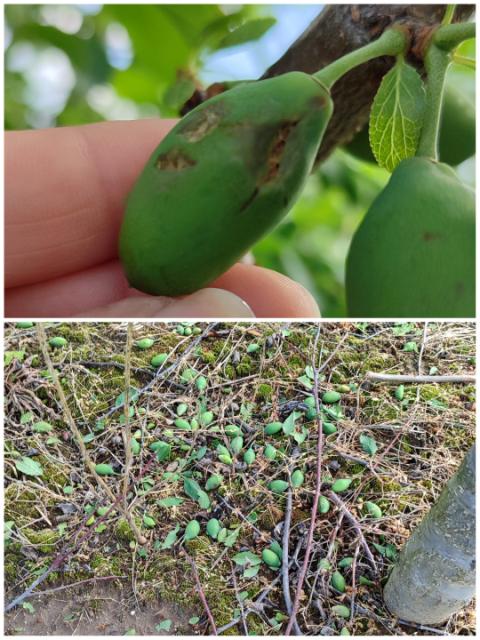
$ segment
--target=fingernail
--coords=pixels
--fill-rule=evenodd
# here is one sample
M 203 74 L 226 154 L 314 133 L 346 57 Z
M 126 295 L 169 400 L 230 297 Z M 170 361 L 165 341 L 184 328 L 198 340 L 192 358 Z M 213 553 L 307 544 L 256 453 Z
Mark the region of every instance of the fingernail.
M 217 317 L 221 318 L 226 317 L 232 318 L 237 317 L 255 317 L 253 311 L 246 302 L 236 295 L 226 290 L 215 288 L 206 288 L 180 299 L 171 300 L 173 301 L 161 311 L 161 317 Z

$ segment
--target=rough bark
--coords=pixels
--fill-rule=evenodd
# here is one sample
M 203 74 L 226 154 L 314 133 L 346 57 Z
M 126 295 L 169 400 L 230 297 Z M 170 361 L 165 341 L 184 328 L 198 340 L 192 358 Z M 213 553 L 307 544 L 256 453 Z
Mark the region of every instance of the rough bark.
M 391 613 L 404 620 L 424 624 L 440 624 L 472 599 L 475 592 L 475 446 L 467 454 L 457 472 L 445 486 L 437 502 L 414 532 L 404 547 L 384 589 L 384 601 Z
M 298 70 L 311 73 L 322 68 L 343 55 L 379 37 L 385 29 L 394 25 L 401 26 L 407 30 L 410 36 L 408 60 L 423 72 L 423 48 L 433 27 L 440 23 L 445 11 L 445 5 L 373 5 L 328 5 L 278 61 L 267 70 L 262 77 L 270 77 L 294 70 Z M 335 105 L 335 110 L 324 136 L 316 161 L 324 160 L 338 146 L 349 142 L 367 121 L 371 103 L 383 76 L 393 66 L 393 59 L 387 57 L 378 59 L 354 69 L 337 83 L 332 92 Z M 197 91 L 184 107 L 183 114 L 209 97 L 223 90 L 220 82 L 216 83 L 204 91 Z M 472 5 L 457 5 L 454 21 L 465 21 L 472 15 L 476 7 Z
M 394 25 L 400 25 L 407 29 L 411 37 L 408 60 L 423 72 L 423 47 L 432 28 L 441 22 L 446 5 L 330 5 L 325 8 L 300 37 L 278 61 L 266 71 L 264 78 L 292 70 L 299 70 L 311 73 L 327 65 L 334 60 L 378 37 L 385 29 Z M 317 160 L 326 158 L 336 146 L 350 141 L 367 121 L 371 104 L 383 76 L 392 67 L 394 60 L 390 57 L 378 59 L 354 69 L 340 80 L 333 88 L 332 95 L 335 106 L 335 111 L 324 136 Z M 467 19 L 474 11 L 474 5 L 462 5 L 457 7 L 455 18 L 458 22 Z

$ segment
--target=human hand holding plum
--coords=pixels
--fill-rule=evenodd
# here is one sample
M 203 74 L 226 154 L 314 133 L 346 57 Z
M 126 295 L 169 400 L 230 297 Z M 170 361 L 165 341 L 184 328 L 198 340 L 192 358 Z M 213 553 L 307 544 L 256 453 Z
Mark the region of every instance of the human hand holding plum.
M 320 312 L 311 295 L 299 284 L 282 275 L 260 267 L 238 263 L 215 281 L 210 287 L 180 298 L 153 297 L 141 294 L 129 287 L 117 258 L 117 243 L 126 197 L 151 152 L 177 121 L 152 119 L 132 122 L 112 122 L 44 130 L 7 133 L 5 138 L 6 152 L 5 247 L 5 308 L 7 317 L 243 317 L 316 317 Z

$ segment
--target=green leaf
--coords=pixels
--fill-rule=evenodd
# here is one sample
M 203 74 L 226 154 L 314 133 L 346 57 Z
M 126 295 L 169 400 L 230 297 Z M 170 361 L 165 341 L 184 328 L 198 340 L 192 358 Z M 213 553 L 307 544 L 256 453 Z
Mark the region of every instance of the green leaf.
M 146 514 L 143 517 L 143 524 L 148 528 L 154 528 L 156 525 L 156 521 L 151 517 Z
M 287 435 L 292 435 L 295 431 L 295 422 L 299 415 L 297 412 L 292 412 L 283 423 L 283 432 Z
M 418 347 L 416 342 L 412 341 L 405 343 L 403 349 L 404 352 L 418 352 Z
M 375 440 L 373 437 L 365 435 L 366 434 L 361 434 L 359 438 L 361 446 L 364 452 L 371 456 L 374 456 L 378 448 Z
M 179 506 L 184 502 L 184 499 L 179 497 L 166 497 L 168 498 L 161 499 L 157 501 L 158 506 L 165 507 L 165 508 Z
M 253 353 L 257 352 L 260 348 L 260 346 L 256 343 L 251 343 L 247 348 L 247 353 Z
M 163 97 L 164 104 L 171 109 L 178 111 L 192 95 L 195 90 L 195 83 L 190 78 L 180 77 L 168 88 Z M 154 87 L 148 82 L 147 87 L 149 89 Z
M 377 543 L 373 543 L 373 545 L 378 552 L 384 557 L 391 560 L 396 560 L 397 556 L 398 556 L 398 552 L 395 546 L 389 543 L 385 545 L 381 545 Z
M 221 484 L 223 480 L 223 476 L 220 474 L 212 474 L 208 479 L 205 485 L 205 487 L 206 491 L 210 491 L 215 489 L 219 487 Z
M 189 622 L 190 625 L 195 625 L 199 622 L 200 618 L 198 616 L 194 616 L 190 618 L 188 622 Z
M 312 366 L 311 365 L 307 365 L 304 370 L 306 375 L 309 379 L 314 380 L 314 370 Z
M 27 411 L 21 415 L 20 422 L 22 425 L 27 423 L 33 420 L 34 416 L 34 415 L 31 411 Z
M 50 423 L 42 421 L 39 421 L 32 426 L 32 430 L 35 432 L 40 433 L 46 433 L 50 432 L 53 428 L 53 427 Z
M 165 460 L 170 457 L 171 449 L 171 445 L 163 441 L 156 441 L 150 445 L 150 449 L 155 452 L 158 461 L 160 462 Z
M 395 65 L 383 78 L 373 102 L 370 116 L 369 137 L 373 153 L 379 165 L 392 172 L 401 161 L 415 155 L 420 137 L 425 111 L 425 89 L 421 78 L 415 69 L 406 63 L 403 57 L 399 56 Z
M 23 602 L 22 604 L 22 608 L 26 610 L 31 614 L 32 614 L 35 612 L 35 608 L 31 603 L 27 602 Z
M 134 402 L 138 399 L 139 393 L 137 389 L 133 387 L 130 387 L 129 392 L 129 402 L 132 403 Z M 115 401 L 115 407 L 119 407 L 123 405 L 125 402 L 125 392 L 122 392 L 122 393 L 118 395 Z
M 191 430 L 191 426 L 189 422 L 186 420 L 182 418 L 177 418 L 174 422 L 175 426 L 179 429 L 186 430 Z
M 5 351 L 4 356 L 4 363 L 5 365 L 9 365 L 14 359 L 16 359 L 21 362 L 24 358 L 27 352 L 23 351 Z
M 243 577 L 246 578 L 252 578 L 256 576 L 259 572 L 260 568 L 259 564 L 254 566 L 251 566 L 246 568 L 243 573 Z
M 219 49 L 234 46 L 259 39 L 276 23 L 276 19 L 272 17 L 264 17 L 251 20 L 241 25 L 223 38 L 218 46 Z
M 232 532 L 227 535 L 224 541 L 224 545 L 228 547 L 232 547 L 235 543 L 238 537 L 240 532 L 240 528 L 237 528 Z
M 402 322 L 395 325 L 392 331 L 394 336 L 405 336 L 415 331 L 415 327 L 413 323 L 408 323 L 410 322 L 404 323 Z
M 172 624 L 172 620 L 168 619 L 166 619 L 156 625 L 155 626 L 156 631 L 165 631 L 169 632 L 171 628 Z
M 261 563 L 261 558 L 249 551 L 246 551 L 238 553 L 232 559 L 236 564 L 241 566 L 250 565 L 257 565 Z
M 180 525 L 177 524 L 177 526 L 167 534 L 160 548 L 162 550 L 170 549 L 175 543 L 177 539 L 177 535 L 180 528 Z
M 203 509 L 208 509 L 210 506 L 210 500 L 206 492 L 200 489 L 198 495 L 198 500 L 199 506 Z
M 306 427 L 302 426 L 301 431 L 295 431 L 292 436 L 293 438 L 297 443 L 297 444 L 301 444 L 304 442 L 308 435 L 308 430 Z
M 29 476 L 43 476 L 43 469 L 40 463 L 28 457 L 23 456 L 20 460 L 16 461 L 15 465 L 17 469 L 22 473 Z
M 200 532 L 200 526 L 197 520 L 196 521 L 195 519 L 190 521 L 187 525 L 185 529 L 185 539 L 186 541 L 191 540 L 197 537 Z
M 309 390 L 313 389 L 313 384 L 307 375 L 303 375 L 296 379 L 299 382 L 307 389 Z
M 195 480 L 191 478 L 185 477 L 184 480 L 184 490 L 187 495 L 193 500 L 197 501 L 198 498 L 202 490 L 199 484 Z

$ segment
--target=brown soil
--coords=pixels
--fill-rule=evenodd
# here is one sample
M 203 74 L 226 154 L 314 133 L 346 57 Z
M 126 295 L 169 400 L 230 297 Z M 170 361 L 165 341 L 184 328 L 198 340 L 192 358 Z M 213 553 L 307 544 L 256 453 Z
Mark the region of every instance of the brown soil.
M 137 600 L 132 589 L 105 582 L 95 584 L 91 583 L 58 591 L 51 591 L 57 587 L 49 587 L 46 594 L 28 600 L 36 610 L 32 613 L 20 606 L 6 615 L 4 627 L 5 635 L 127 635 L 154 635 L 193 634 L 194 632 L 188 621 L 193 614 L 175 605 L 159 601 L 146 603 Z M 170 631 L 156 630 L 156 625 L 168 619 L 172 621 Z

